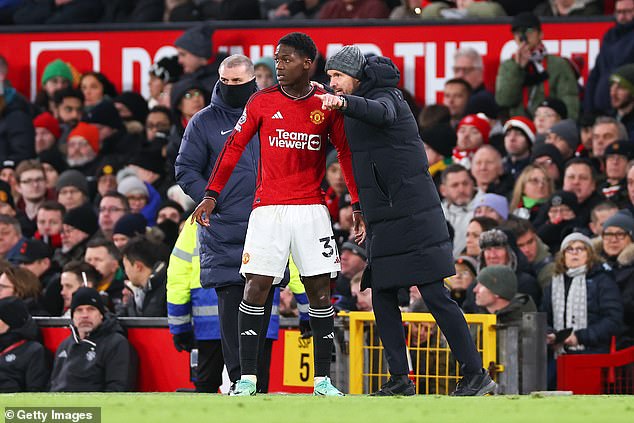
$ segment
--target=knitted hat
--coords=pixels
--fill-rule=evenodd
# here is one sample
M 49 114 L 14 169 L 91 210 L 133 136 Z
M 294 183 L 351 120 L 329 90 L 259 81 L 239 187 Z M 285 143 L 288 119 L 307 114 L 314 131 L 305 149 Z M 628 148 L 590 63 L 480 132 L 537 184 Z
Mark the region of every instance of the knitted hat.
M 525 31 L 530 28 L 531 29 L 541 30 L 541 24 L 540 20 L 537 16 L 530 12 L 523 12 L 514 16 L 511 23 L 511 28 L 512 32 Z
M 12 207 L 14 207 L 14 201 L 12 195 L 12 191 L 10 186 L 7 182 L 0 180 L 0 203 L 5 203 L 11 206 Z
M 123 129 L 123 123 L 116 108 L 112 102 L 108 100 L 102 100 L 91 110 L 86 115 L 83 120 L 86 122 L 94 124 L 100 124 L 115 129 Z
M 564 238 L 561 243 L 561 251 L 565 250 L 572 242 L 576 241 L 580 241 L 586 244 L 589 249 L 593 250 L 593 245 L 591 239 L 587 236 L 579 232 L 573 232 Z
M 65 171 L 60 175 L 58 179 L 55 187 L 57 192 L 61 191 L 63 187 L 71 186 L 76 188 L 81 191 L 86 195 L 88 195 L 88 184 L 85 176 L 79 171 L 74 169 L 69 170 Z
M 121 94 L 113 99 L 113 103 L 121 103 L 131 112 L 133 119 L 142 123 L 145 124 L 145 121 L 149 112 L 148 105 L 147 101 L 138 93 L 130 91 L 126 91 L 121 93 Z
M 473 275 L 476 276 L 477 274 L 477 270 L 478 266 L 476 260 L 469 256 L 463 255 L 458 257 L 457 257 L 454 262 L 456 265 L 460 264 L 466 266 Z
M 579 132 L 576 124 L 574 120 L 570 119 L 566 119 L 557 123 L 550 128 L 550 132 L 555 134 L 562 138 L 570 147 L 572 151 L 575 151 L 580 141 L 579 138 Z
M 604 230 L 609 227 L 618 227 L 624 230 L 629 233 L 631 237 L 634 237 L 634 217 L 630 211 L 625 209 L 617 211 L 618 212 L 606 220 L 603 225 Z
M 565 205 L 569 207 L 573 212 L 577 213 L 579 205 L 575 194 L 567 191 L 559 190 L 552 194 L 547 203 L 549 208 L 554 206 Z
M 33 121 L 34 128 L 44 128 L 51 132 L 57 140 L 61 135 L 61 130 L 58 122 L 56 118 L 49 112 L 43 112 L 36 117 Z
M 500 113 L 500 109 L 498 105 L 497 105 L 493 96 L 485 95 L 475 95 L 470 97 L 465 109 L 464 113 L 465 115 L 476 114 L 483 114 L 487 117 L 491 119 L 497 119 Z
M 338 159 L 337 152 L 334 148 L 327 156 L 326 159 L 326 169 L 327 169 L 332 165 L 336 163 L 338 163 Z
M 357 79 L 361 79 L 366 62 L 366 58 L 358 47 L 353 45 L 347 45 L 340 50 L 326 61 L 325 71 L 332 70 L 337 70 Z
M 553 145 L 544 143 L 534 147 L 531 156 L 530 161 L 534 162 L 537 158 L 546 156 L 550 158 L 558 167 L 561 175 L 563 175 L 564 165 L 564 160 L 562 156 L 560 151 Z
M 19 254 L 14 261 L 21 264 L 28 264 L 46 258 L 52 258 L 53 252 L 49 246 L 45 243 L 40 240 L 36 239 L 28 239 L 23 241 L 20 247 Z
M 610 82 L 619 84 L 623 88 L 629 91 L 631 95 L 634 95 L 634 64 L 627 64 L 616 69 L 610 77 Z
M 113 230 L 113 234 L 120 234 L 125 235 L 131 238 L 137 235 L 141 235 L 145 234 L 147 225 L 147 219 L 141 214 L 135 213 L 133 214 L 127 214 L 121 217 L 115 224 Z
M 492 247 L 506 247 L 509 245 L 509 241 L 508 237 L 506 233 L 499 229 L 494 228 L 490 230 L 482 232 L 479 237 L 479 245 L 481 249 Z
M 64 216 L 63 223 L 73 227 L 91 236 L 99 229 L 97 216 L 90 205 L 86 204 L 69 210 Z
M 460 121 L 456 129 L 456 131 L 461 127 L 465 125 L 473 126 L 479 131 L 483 138 L 484 143 L 489 143 L 489 135 L 491 128 L 489 122 L 485 119 L 477 115 L 467 115 Z
M 503 220 L 507 220 L 509 212 L 509 208 L 508 201 L 505 197 L 500 195 L 491 193 L 488 193 L 481 196 L 478 200 L 475 205 L 475 209 L 482 206 L 487 206 L 493 209 L 500 215 Z
M 69 65 L 59 59 L 56 59 L 48 64 L 45 68 L 42 75 L 41 84 L 43 85 L 50 79 L 56 77 L 62 77 L 70 82 L 74 81 L 72 71 Z
M 15 171 L 16 165 L 16 164 L 14 160 L 7 159 L 7 160 L 2 161 L 0 164 L 0 170 L 2 170 L 7 168 L 14 169 Z
M 12 329 L 17 329 L 23 327 L 30 317 L 27 307 L 22 300 L 16 297 L 7 297 L 0 299 L 0 319 Z
M 88 287 L 80 287 L 73 295 L 71 301 L 71 318 L 76 308 L 83 305 L 87 305 L 92 306 L 98 309 L 103 316 L 106 312 L 104 304 L 100 294 L 96 289 Z
M 422 129 L 420 133 L 423 142 L 428 145 L 435 151 L 445 157 L 451 157 L 453 148 L 456 146 L 456 138 L 457 140 L 456 132 L 448 122 L 440 122 L 430 127 Z
M 477 277 L 477 282 L 487 288 L 493 293 L 506 300 L 511 300 L 517 293 L 518 285 L 517 278 L 514 271 L 508 266 L 496 265 L 488 266 L 481 270 Z
M 84 122 L 79 122 L 75 128 L 70 132 L 68 136 L 68 140 L 70 140 L 74 137 L 80 137 L 86 140 L 89 144 L 95 153 L 98 153 L 100 149 L 99 136 L 99 129 L 95 126 L 91 124 Z
M 159 175 L 163 175 L 165 172 L 165 159 L 162 157 L 161 150 L 154 148 L 144 148 L 132 158 L 129 164 L 131 165 L 135 165 Z
M 208 59 L 212 57 L 212 44 L 211 40 L 212 32 L 208 26 L 200 25 L 184 32 L 174 43 L 175 46 L 183 49 L 196 56 Z
M 516 129 L 521 131 L 527 138 L 531 144 L 534 143 L 536 130 L 534 123 L 529 119 L 523 116 L 514 116 L 505 123 L 503 128 L 505 133 L 511 129 Z
M 179 79 L 183 72 L 182 66 L 178 62 L 178 56 L 172 56 L 170 57 L 165 57 L 161 59 L 150 67 L 149 73 L 161 79 L 165 83 L 171 83 L 175 82 Z
M 346 250 L 351 251 L 351 252 L 365 260 L 367 259 L 367 255 L 366 250 L 359 245 L 353 242 L 347 241 L 342 244 L 341 249 L 342 252 Z
M 614 142 L 606 147 L 604 153 L 604 157 L 607 157 L 609 155 L 620 155 L 626 157 L 629 161 L 634 155 L 634 143 L 629 140 L 620 140 Z
M 139 178 L 135 176 L 129 176 L 120 181 L 117 189 L 119 193 L 124 195 L 139 194 L 146 195 L 144 196 L 149 197 L 149 191 L 144 182 Z
M 157 215 L 163 209 L 168 207 L 173 208 L 178 211 L 181 215 L 185 212 L 183 208 L 179 203 L 172 200 L 166 200 L 161 203 L 161 204 L 157 210 Z
M 55 147 L 43 151 L 38 154 L 38 160 L 42 163 L 46 163 L 50 165 L 59 173 L 61 173 L 67 169 L 68 165 L 63 155 L 59 149 Z
M 102 164 L 97 170 L 95 175 L 97 179 L 101 178 L 102 176 L 111 175 L 115 175 L 119 170 L 119 165 L 114 160 L 112 161 L 108 160 Z
M 537 107 L 537 108 L 541 107 L 545 107 L 549 108 L 553 110 L 558 114 L 561 119 L 565 119 L 568 117 L 567 108 L 564 102 L 557 98 L 553 97 L 546 97 Z

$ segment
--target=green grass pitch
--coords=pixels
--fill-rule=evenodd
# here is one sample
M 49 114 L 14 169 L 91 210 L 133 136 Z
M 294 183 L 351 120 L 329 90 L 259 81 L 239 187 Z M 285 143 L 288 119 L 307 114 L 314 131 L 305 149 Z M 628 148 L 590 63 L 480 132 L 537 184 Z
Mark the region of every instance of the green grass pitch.
M 510 423 L 520 422 L 543 423 L 578 423 L 582 422 L 607 423 L 634 422 L 634 396 L 575 396 L 553 397 L 523 396 L 499 396 L 475 398 L 456 398 L 436 396 L 421 396 L 406 398 L 375 398 L 364 396 L 349 396 L 342 398 L 327 398 L 302 395 L 259 395 L 255 397 L 241 398 L 216 395 L 172 393 L 122 394 L 4 394 L 0 395 L 0 411 L 4 419 L 4 407 L 87 407 L 94 406 L 101 407 L 102 422 L 125 423 L 167 422 L 172 423 L 244 423 L 248 422 L 265 423 L 307 423 L 311 422 L 328 423 L 374 423 L 437 423 L 461 422 Z

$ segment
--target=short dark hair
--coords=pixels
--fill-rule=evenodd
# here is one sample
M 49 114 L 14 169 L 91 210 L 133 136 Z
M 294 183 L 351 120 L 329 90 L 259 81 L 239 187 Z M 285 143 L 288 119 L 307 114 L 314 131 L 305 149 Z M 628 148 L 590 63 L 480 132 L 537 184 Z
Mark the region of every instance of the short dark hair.
M 596 182 L 598 178 L 597 171 L 596 169 L 588 159 L 583 157 L 574 157 L 567 161 L 565 165 L 564 171 L 564 175 L 562 175 L 565 179 L 565 172 L 570 166 L 579 164 L 587 166 L 590 170 L 592 180 Z
M 54 211 L 58 211 L 61 213 L 62 217 L 65 215 L 66 211 L 65 207 L 57 201 L 56 201 L 49 200 L 45 201 L 39 206 L 38 211 L 44 209 L 42 210 Z
M 119 261 L 121 258 L 121 254 L 119 250 L 112 241 L 100 237 L 89 241 L 86 248 L 94 248 L 105 247 L 108 252 L 108 254 L 112 256 L 115 260 Z
M 606 201 L 602 201 L 595 206 L 591 209 L 591 221 L 596 223 L 597 219 L 597 212 L 601 212 L 601 211 L 617 209 L 618 211 L 618 205 L 613 202 L 609 200 L 604 200 Z
M 62 272 L 67 272 L 75 274 L 82 283 L 83 281 L 82 273 L 85 273 L 87 281 L 93 282 L 95 287 L 100 283 L 103 277 L 96 268 L 87 262 L 75 260 L 70 262 L 63 266 Z
M 83 94 L 81 90 L 72 88 L 73 87 L 63 88 L 58 90 L 54 92 L 53 97 L 53 101 L 56 106 L 60 106 L 65 98 L 74 98 L 79 99 L 82 104 L 84 103 L 85 99 Z
M 0 224 L 8 225 L 8 226 L 12 227 L 17 234 L 17 235 L 21 237 L 22 235 L 22 231 L 20 223 L 16 218 L 8 215 L 0 214 Z
M 476 216 L 471 219 L 470 222 L 477 222 L 480 226 L 482 228 L 482 232 L 484 232 L 495 228 L 498 227 L 499 223 L 495 220 L 489 217 L 485 216 Z
M 122 256 L 132 263 L 139 261 L 145 266 L 149 268 L 153 268 L 157 262 L 168 260 L 169 252 L 165 244 L 155 242 L 150 240 L 144 236 L 138 236 L 131 239 L 122 250 Z
M 530 221 L 522 218 L 514 217 L 513 219 L 509 219 L 501 225 L 502 228 L 510 231 L 514 235 L 516 239 L 524 235 L 529 232 L 537 233 L 534 227 Z
M 454 173 L 467 172 L 470 177 L 472 178 L 472 177 L 468 169 L 463 166 L 464 165 L 458 164 L 451 164 L 444 169 L 441 174 L 441 184 L 445 184 L 449 174 Z
M 117 191 L 112 190 L 107 192 L 102 196 L 100 202 L 105 198 L 110 197 L 119 199 L 122 203 L 124 207 L 126 212 L 129 212 L 130 210 L 129 202 L 126 196 L 122 194 Z
M 283 44 L 292 47 L 299 53 L 308 58 L 312 61 L 314 61 L 317 54 L 317 49 L 315 44 L 311 37 L 304 33 L 298 32 L 293 32 L 284 36 L 278 41 L 278 45 Z
M 150 111 L 149 109 L 148 115 L 154 113 L 161 113 L 167 116 L 169 120 L 170 124 L 173 124 L 173 116 L 172 111 L 168 108 L 164 106 L 160 105 L 156 105 L 158 106 L 154 106 Z
M 455 84 L 461 85 L 465 88 L 469 95 L 471 94 L 472 90 L 472 88 L 470 84 L 465 80 L 461 78 L 453 78 L 448 80 L 447 80 L 444 85 Z

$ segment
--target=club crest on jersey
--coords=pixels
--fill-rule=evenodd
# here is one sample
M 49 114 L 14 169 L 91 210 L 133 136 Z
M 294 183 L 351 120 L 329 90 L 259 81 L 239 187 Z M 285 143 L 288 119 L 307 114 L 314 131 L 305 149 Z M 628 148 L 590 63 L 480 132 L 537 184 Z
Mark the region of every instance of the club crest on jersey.
M 245 252 L 242 257 L 242 263 L 246 265 L 250 260 L 250 254 Z
M 325 118 L 325 114 L 320 110 L 315 110 L 310 113 L 310 119 L 312 123 L 318 125 L 324 122 Z

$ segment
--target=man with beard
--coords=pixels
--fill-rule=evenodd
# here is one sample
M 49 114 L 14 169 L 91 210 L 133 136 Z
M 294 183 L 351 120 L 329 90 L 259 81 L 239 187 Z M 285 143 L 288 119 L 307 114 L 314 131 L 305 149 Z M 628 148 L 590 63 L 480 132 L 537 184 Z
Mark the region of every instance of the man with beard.
M 634 64 L 628 64 L 617 69 L 610 77 L 610 103 L 615 112 L 615 116 L 619 122 L 625 125 L 629 136 L 630 141 L 634 140 Z

